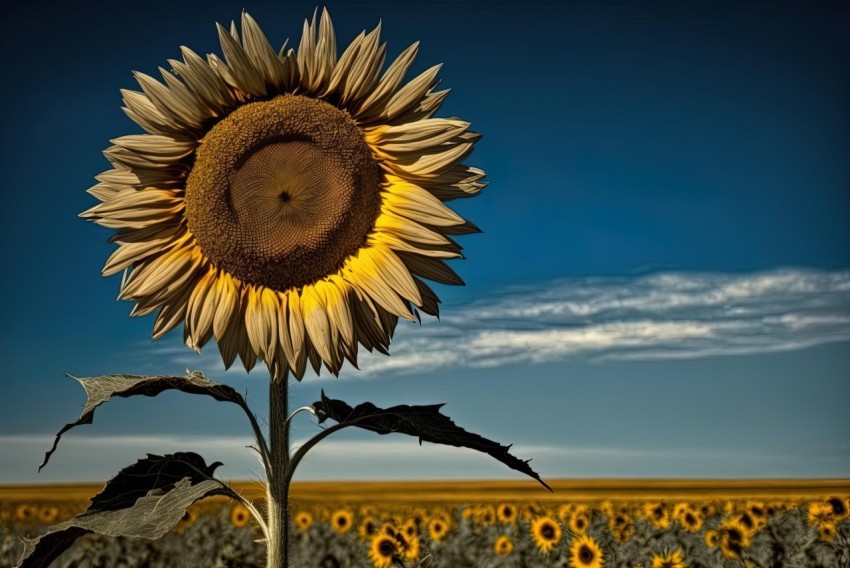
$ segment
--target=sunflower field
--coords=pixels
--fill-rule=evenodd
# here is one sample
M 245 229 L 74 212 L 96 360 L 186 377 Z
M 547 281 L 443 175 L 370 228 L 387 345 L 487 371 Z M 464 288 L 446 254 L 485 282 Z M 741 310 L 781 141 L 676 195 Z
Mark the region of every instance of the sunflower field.
M 850 567 L 850 494 L 759 498 L 733 497 L 637 498 L 559 500 L 557 493 L 545 499 L 480 499 L 476 502 L 454 503 L 425 499 L 420 505 L 412 495 L 403 500 L 375 499 L 373 504 L 364 499 L 346 499 L 342 493 L 327 499 L 296 499 L 292 512 L 294 566 L 309 568 L 341 567 L 376 568 L 404 567 L 495 568 L 522 567 L 628 568 L 767 567 Z M 193 566 L 232 567 L 264 566 L 265 548 L 243 505 L 216 500 L 198 503 L 174 531 L 158 541 L 86 535 L 52 565 L 63 567 L 102 566 L 151 567 Z M 15 566 L 21 549 L 20 536 L 36 534 L 45 526 L 71 516 L 82 503 L 20 502 L 7 498 L 0 502 L 2 529 L 0 536 L 0 566 Z

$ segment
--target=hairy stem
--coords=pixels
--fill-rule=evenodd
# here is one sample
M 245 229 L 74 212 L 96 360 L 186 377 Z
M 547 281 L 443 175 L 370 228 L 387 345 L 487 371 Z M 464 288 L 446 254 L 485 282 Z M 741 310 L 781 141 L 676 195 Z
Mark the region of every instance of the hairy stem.
M 269 468 L 267 472 L 268 529 L 269 537 L 267 543 L 267 568 L 288 568 L 288 548 L 289 526 L 288 496 L 289 476 L 287 475 L 289 467 L 289 425 L 287 421 L 288 401 L 288 375 L 277 381 L 271 380 L 269 400 L 270 406 L 269 433 L 270 443 Z

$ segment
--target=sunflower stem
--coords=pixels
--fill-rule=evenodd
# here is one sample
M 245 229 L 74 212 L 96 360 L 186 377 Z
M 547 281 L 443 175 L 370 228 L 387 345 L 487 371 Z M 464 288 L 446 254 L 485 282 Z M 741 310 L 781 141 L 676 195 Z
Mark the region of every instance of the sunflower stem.
M 269 536 L 267 543 L 267 568 L 288 568 L 289 530 L 288 492 L 289 479 L 287 473 L 289 466 L 289 425 L 287 421 L 288 403 L 288 374 L 278 380 L 271 379 L 269 395 L 270 413 L 269 429 L 270 447 L 270 469 L 267 473 L 268 528 Z

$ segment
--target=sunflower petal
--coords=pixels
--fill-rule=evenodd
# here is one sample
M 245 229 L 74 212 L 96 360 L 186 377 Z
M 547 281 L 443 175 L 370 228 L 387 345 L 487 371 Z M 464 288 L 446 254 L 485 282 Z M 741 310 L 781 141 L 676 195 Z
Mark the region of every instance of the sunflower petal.
M 277 349 L 278 341 L 278 312 L 280 306 L 275 292 L 269 288 L 249 286 L 245 318 L 245 325 L 249 342 L 253 351 L 259 354 L 266 361 L 270 361 Z
M 380 266 L 381 258 L 374 247 L 369 248 L 361 248 L 354 256 L 350 257 L 343 269 L 343 276 L 353 286 L 362 290 L 367 293 L 381 306 L 390 312 L 410 320 L 414 319 L 412 314 L 399 297 L 396 291 L 384 278 L 387 273 L 394 275 L 393 271 L 385 272 Z
M 305 328 L 313 346 L 324 361 L 333 362 L 335 358 L 332 347 L 331 325 L 321 296 L 311 284 L 302 288 L 300 307 L 302 311 Z
M 160 112 L 169 119 L 189 129 L 193 132 L 197 131 L 201 123 L 192 117 L 196 117 L 191 108 L 187 107 L 170 89 L 153 78 L 141 72 L 135 72 L 134 76 L 141 87 L 144 93 Z
M 376 116 L 384 109 L 384 105 L 394 93 L 403 80 L 418 53 L 419 45 L 418 40 L 400 54 L 387 70 L 373 90 L 355 108 L 353 115 L 358 121 L 365 121 Z
M 399 215 L 418 222 L 424 225 L 446 227 L 463 225 L 465 221 L 462 217 L 446 206 L 429 192 L 412 183 L 385 185 L 384 203 L 388 209 Z
M 247 12 L 242 12 L 243 45 L 248 56 L 254 61 L 255 67 L 263 71 L 265 81 L 279 90 L 285 89 L 287 82 L 286 70 L 284 64 L 277 56 L 258 24 Z
M 152 335 L 152 339 L 156 340 L 160 338 L 184 320 L 187 307 L 187 302 L 193 288 L 192 283 L 182 286 L 179 296 L 162 306 L 154 323 Z
M 232 276 L 224 271 L 220 271 L 211 291 L 212 298 L 208 301 L 213 302 L 214 297 L 215 313 L 213 324 L 214 335 L 219 343 L 227 335 L 229 327 L 231 327 L 233 320 L 240 320 L 238 312 L 240 299 L 240 294 L 236 283 Z
M 243 48 L 239 43 L 238 34 L 236 38 L 221 26 L 217 24 L 219 39 L 228 70 L 240 89 L 246 93 L 257 96 L 265 96 L 267 92 L 266 86 L 261 74 L 254 66 L 250 58 Z
M 427 93 L 435 84 L 436 77 L 443 64 L 438 64 L 431 67 L 412 80 L 393 95 L 387 104 L 383 114 L 386 119 L 391 120 L 419 105 Z
M 410 242 L 419 243 L 436 246 L 446 245 L 450 245 L 451 241 L 441 234 L 420 224 L 415 221 L 391 212 L 387 206 L 382 206 L 382 210 L 374 226 L 376 231 L 387 232 Z
M 206 273 L 197 281 L 187 303 L 184 340 L 188 346 L 197 352 L 213 337 L 213 324 L 216 308 L 215 302 L 217 297 L 212 293 L 216 279 L 216 269 L 208 268 Z
M 464 285 L 463 280 L 450 268 L 441 260 L 402 252 L 396 252 L 397 256 L 402 260 L 410 272 L 421 277 L 444 284 L 453 285 Z

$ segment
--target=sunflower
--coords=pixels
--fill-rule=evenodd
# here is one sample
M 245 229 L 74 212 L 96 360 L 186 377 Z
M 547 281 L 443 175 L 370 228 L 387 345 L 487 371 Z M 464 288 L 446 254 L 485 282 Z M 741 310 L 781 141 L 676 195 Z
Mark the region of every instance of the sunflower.
M 373 517 L 365 517 L 360 523 L 357 530 L 358 536 L 361 540 L 367 540 L 378 534 L 378 525 L 376 521 Z
M 577 568 L 600 568 L 604 565 L 603 552 L 593 538 L 587 535 L 583 535 L 573 539 L 570 545 L 570 566 Z
M 33 522 L 36 517 L 37 513 L 35 507 L 29 504 L 23 503 L 18 505 L 15 509 L 15 521 L 22 523 L 28 523 Z
M 808 505 L 807 516 L 807 520 L 810 525 L 815 526 L 832 522 L 833 518 L 833 507 L 826 503 L 812 503 Z
M 59 515 L 59 511 L 58 507 L 51 505 L 47 505 L 39 508 L 38 513 L 38 519 L 40 523 L 45 525 L 49 525 L 55 522 Z
M 400 550 L 402 559 L 406 561 L 412 561 L 418 559 L 420 554 L 420 543 L 418 533 L 409 534 L 409 531 L 403 530 L 402 532 L 396 535 L 396 540 Z
M 239 356 L 247 371 L 262 359 L 275 381 L 291 373 L 300 380 L 308 362 L 318 374 L 323 364 L 335 376 L 346 359 L 356 366 L 358 346 L 386 353 L 399 316 L 414 321 L 418 311 L 437 316 L 439 299 L 422 279 L 457 285 L 464 283 L 443 261 L 463 256 L 452 236 L 479 230 L 443 204 L 448 200 L 476 195 L 484 186 L 484 171 L 462 164 L 479 138 L 462 119 L 434 117 L 449 91 L 436 91 L 438 65 L 403 83 L 418 51 L 418 42 L 405 49 L 382 74 L 387 47 L 380 42 L 381 27 L 360 34 L 338 57 L 334 28 L 326 10 L 318 21 L 305 22 L 299 48 L 275 52 L 256 22 L 243 11 L 240 30 L 217 27 L 224 58 L 209 54 L 205 60 L 188 48 L 182 48 L 182 60 L 169 60 L 171 70 L 161 69 L 162 81 L 136 72 L 141 91 L 123 90 L 124 112 L 147 133 L 117 137 L 104 153 L 113 168 L 100 174 L 89 193 L 101 202 L 80 215 L 115 232 L 110 240 L 119 246 L 105 262 L 103 276 L 124 272 L 118 298 L 135 302 L 131 315 L 157 314 L 153 327 L 154 340 L 182 323 L 186 345 L 198 351 L 214 337 L 226 368 Z
M 499 522 L 503 524 L 511 524 L 516 522 L 518 514 L 516 506 L 509 503 L 500 503 L 496 508 L 496 515 Z
M 704 518 L 708 518 L 712 517 L 717 514 L 717 506 L 712 502 L 704 502 L 699 505 L 698 509 Z
M 670 512 L 665 503 L 654 502 L 656 503 L 646 503 L 643 508 L 644 513 L 647 519 L 657 528 L 666 528 L 670 523 Z
M 494 544 L 494 551 L 497 555 L 502 556 L 506 556 L 510 554 L 513 550 L 514 544 L 512 540 L 509 536 L 505 535 L 500 535 L 497 539 Z
M 751 517 L 757 521 L 765 520 L 767 516 L 767 510 L 765 505 L 763 502 L 753 501 L 748 501 L 744 509 L 749 513 Z
M 568 523 L 570 531 L 578 535 L 584 534 L 590 525 L 590 514 L 586 506 L 579 506 L 571 514 Z
M 432 541 L 441 541 L 446 535 L 449 529 L 449 526 L 444 519 L 437 517 L 439 518 L 432 518 L 428 524 L 428 533 Z
M 835 539 L 836 535 L 836 528 L 834 524 L 828 523 L 824 523 L 818 527 L 819 540 L 823 542 L 831 542 Z
M 718 529 L 720 549 L 727 558 L 734 559 L 740 559 L 743 551 L 750 546 L 750 535 L 748 530 L 735 521 L 727 521 Z
M 709 530 L 705 532 L 704 539 L 705 544 L 710 548 L 714 548 L 718 545 L 719 535 L 718 531 L 714 530 Z
M 703 524 L 703 519 L 701 513 L 693 507 L 689 506 L 679 512 L 677 519 L 681 526 L 687 531 L 691 533 L 695 533 L 699 531 Z
M 686 568 L 687 564 L 684 560 L 683 554 L 681 550 L 678 549 L 673 551 L 666 551 L 662 554 L 658 555 L 653 555 L 651 568 Z
M 627 542 L 634 534 L 634 529 L 632 519 L 628 512 L 624 510 L 617 512 L 612 511 L 613 515 L 609 517 L 608 525 L 610 530 L 618 542 L 623 543 Z
M 850 508 L 848 508 L 848 503 L 850 501 L 833 495 L 826 500 L 826 504 L 832 508 L 833 515 L 836 521 L 839 522 L 850 516 Z
M 576 506 L 575 504 L 569 503 L 564 503 L 558 507 L 556 514 L 559 520 L 566 522 L 572 514 Z
M 379 534 L 371 539 L 368 557 L 373 563 L 376 568 L 388 568 L 400 557 L 398 553 L 398 544 L 393 537 L 385 534 Z
M 411 539 L 418 536 L 419 529 L 415 519 L 409 517 L 402 526 L 401 532 L 406 538 Z
M 531 527 L 532 539 L 539 550 L 547 554 L 560 540 L 562 532 L 560 527 L 556 520 L 548 516 L 542 516 L 532 520 Z
M 302 532 L 306 531 L 312 524 L 313 520 L 313 516 L 309 512 L 305 511 L 300 511 L 294 516 L 295 524 L 298 530 Z
M 238 528 L 241 528 L 246 526 L 250 520 L 250 515 L 248 510 L 244 505 L 237 504 L 232 509 L 230 515 L 230 520 L 232 525 Z
M 353 524 L 353 512 L 347 509 L 342 509 L 334 512 L 331 518 L 331 526 L 334 531 L 339 534 L 343 534 L 349 531 Z

